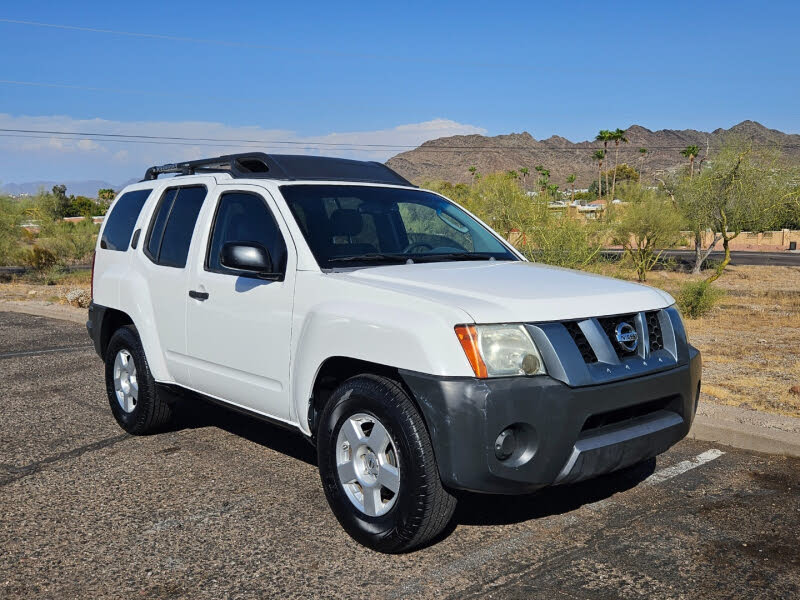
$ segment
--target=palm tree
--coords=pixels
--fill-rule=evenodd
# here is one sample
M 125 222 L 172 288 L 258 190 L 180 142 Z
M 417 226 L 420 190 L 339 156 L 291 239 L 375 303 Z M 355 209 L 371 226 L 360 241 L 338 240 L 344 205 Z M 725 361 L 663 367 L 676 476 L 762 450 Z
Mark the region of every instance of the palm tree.
M 605 152 L 602 150 L 597 150 L 593 155 L 594 160 L 598 161 L 598 198 L 602 197 L 602 169 L 603 161 L 605 157 Z
M 519 172 L 522 176 L 523 182 L 525 179 L 529 174 L 529 168 L 525 167 L 521 167 L 520 169 L 519 167 Z
M 572 173 L 574 174 L 571 174 L 567 177 L 566 182 L 570 185 L 571 189 L 571 203 L 573 203 L 574 205 L 575 199 L 575 188 L 576 174 Z
M 643 174 L 643 167 L 645 158 L 648 151 L 646 148 L 642 147 L 643 148 L 639 148 L 640 158 L 640 174 Z
M 694 165 L 694 161 L 696 157 L 699 153 L 699 147 L 696 145 L 688 145 L 682 152 L 681 150 L 681 155 L 689 159 L 690 167 L 690 178 L 693 177 Z
M 609 130 L 600 130 L 596 137 L 596 141 L 602 141 L 604 146 L 603 151 L 603 157 L 607 154 L 608 147 L 608 143 L 613 140 L 613 133 Z M 608 175 L 606 172 L 606 191 L 608 191 Z M 602 185 L 598 181 L 600 192 L 601 197 L 602 195 Z
M 618 152 L 620 143 L 628 143 L 628 140 L 625 136 L 625 131 L 618 128 L 611 132 L 611 138 L 614 142 L 615 146 L 615 161 L 611 192 L 613 201 L 615 194 L 615 187 L 617 175 L 618 159 Z
M 540 176 L 537 182 L 540 192 L 544 195 L 547 191 L 547 187 L 549 183 L 550 172 L 547 168 L 546 170 L 543 165 L 538 165 L 534 168 L 540 175 Z

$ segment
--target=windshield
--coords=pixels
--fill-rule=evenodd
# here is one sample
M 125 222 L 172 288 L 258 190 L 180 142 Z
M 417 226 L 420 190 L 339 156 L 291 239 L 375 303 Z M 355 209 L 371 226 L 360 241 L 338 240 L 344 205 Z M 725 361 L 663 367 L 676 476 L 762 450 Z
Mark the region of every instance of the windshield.
M 495 236 L 456 205 L 430 192 L 393 188 L 346 185 L 288 185 L 280 188 L 321 269 L 328 268 L 413 262 L 434 262 L 452 260 L 519 260 Z

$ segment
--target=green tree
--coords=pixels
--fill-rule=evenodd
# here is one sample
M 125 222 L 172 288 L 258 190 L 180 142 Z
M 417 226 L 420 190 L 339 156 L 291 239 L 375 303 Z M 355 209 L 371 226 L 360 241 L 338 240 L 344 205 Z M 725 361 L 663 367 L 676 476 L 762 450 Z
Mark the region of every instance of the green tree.
M 698 156 L 699 152 L 699 147 L 696 145 L 688 145 L 685 149 L 681 151 L 681 155 L 689 159 L 690 167 L 690 177 L 693 177 L 694 173 L 694 159 Z
M 576 174 L 572 173 L 566 178 L 566 182 L 570 185 L 571 193 L 571 203 L 575 203 L 575 188 Z
M 612 200 L 615 199 L 618 159 L 619 143 L 628 143 L 628 139 L 625 136 L 625 131 L 618 128 L 611 132 L 610 138 L 614 141 L 615 149 L 615 164 L 611 190 Z
M 607 155 L 609 142 L 613 141 L 613 133 L 609 130 L 600 130 L 598 134 L 595 139 L 599 141 L 603 142 L 603 154 L 604 158 Z M 605 189 L 607 193 L 608 190 L 608 180 L 606 176 L 606 184 Z M 598 186 L 601 191 L 601 196 L 603 190 L 602 185 Z M 595 153 L 595 157 L 598 155 Z
M 97 194 L 97 198 L 104 201 L 110 201 L 114 199 L 116 194 L 114 190 L 109 188 L 102 188 L 104 189 L 99 189 Z
M 468 170 L 472 178 L 473 182 L 478 178 L 479 178 L 479 174 L 476 166 L 473 165 L 468 168 Z
M 529 168 L 527 167 L 519 167 L 519 172 L 522 178 L 524 184 L 530 172 Z
M 99 212 L 98 209 L 98 204 L 93 200 L 84 196 L 78 196 L 71 199 L 69 213 L 70 211 L 70 216 L 81 216 L 90 218 Z
M 52 195 L 53 199 L 52 206 L 52 217 L 56 219 L 62 219 L 65 217 L 71 216 L 71 200 L 66 193 L 66 186 L 62 184 L 63 185 L 56 185 L 52 187 Z
M 795 201 L 796 193 L 792 187 L 791 178 L 783 165 L 778 151 L 764 148 L 757 149 L 750 143 L 735 139 L 731 139 L 725 142 L 719 153 L 714 156 L 710 166 L 704 169 L 697 177 L 691 178 L 696 186 L 697 203 L 708 221 L 709 228 L 721 239 L 725 255 L 713 274 L 706 281 L 713 282 L 721 276 L 731 259 L 729 243 L 744 231 L 763 231 L 773 227 L 785 212 L 786 208 Z
M 614 177 L 618 182 L 629 181 L 639 181 L 640 175 L 638 171 L 626 163 L 623 163 L 616 166 L 616 167 L 605 172 L 605 175 Z
M 613 237 L 614 243 L 622 246 L 626 255 L 633 262 L 639 281 L 646 281 L 647 274 L 657 263 L 664 249 L 674 246 L 680 239 L 681 216 L 671 201 L 654 190 L 635 184 L 627 184 L 625 189 L 626 205 L 618 207 L 609 206 L 608 210 L 613 212 L 609 217 L 613 224 Z

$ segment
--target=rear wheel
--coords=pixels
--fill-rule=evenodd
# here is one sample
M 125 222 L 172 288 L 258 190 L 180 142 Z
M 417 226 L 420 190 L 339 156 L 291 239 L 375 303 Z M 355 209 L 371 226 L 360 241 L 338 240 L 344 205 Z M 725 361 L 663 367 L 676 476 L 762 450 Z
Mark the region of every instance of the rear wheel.
M 147 434 L 160 430 L 170 422 L 172 414 L 171 407 L 160 395 L 150 372 L 148 363 L 136 329 L 133 325 L 127 325 L 117 330 L 110 339 L 105 356 L 105 369 L 107 393 L 112 413 L 121 427 L 132 434 Z
M 441 484 L 430 439 L 421 416 L 404 390 L 397 382 L 382 376 L 362 375 L 344 382 L 333 394 L 323 412 L 318 433 L 318 460 L 325 494 L 335 515 L 345 530 L 361 544 L 382 552 L 393 553 L 406 551 L 430 541 L 444 529 L 450 521 L 457 501 Z

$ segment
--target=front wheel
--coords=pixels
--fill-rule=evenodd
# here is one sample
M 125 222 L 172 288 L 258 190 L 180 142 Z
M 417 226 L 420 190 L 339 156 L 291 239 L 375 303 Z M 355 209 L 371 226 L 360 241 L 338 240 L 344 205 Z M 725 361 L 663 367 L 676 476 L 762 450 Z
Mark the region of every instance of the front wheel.
M 335 390 L 323 412 L 318 433 L 318 461 L 325 494 L 335 515 L 345 530 L 358 542 L 375 550 L 388 553 L 403 552 L 428 542 L 442 531 L 450 521 L 457 501 L 441 484 L 430 439 L 422 419 L 414 404 L 398 383 L 383 376 L 362 375 L 348 380 Z

